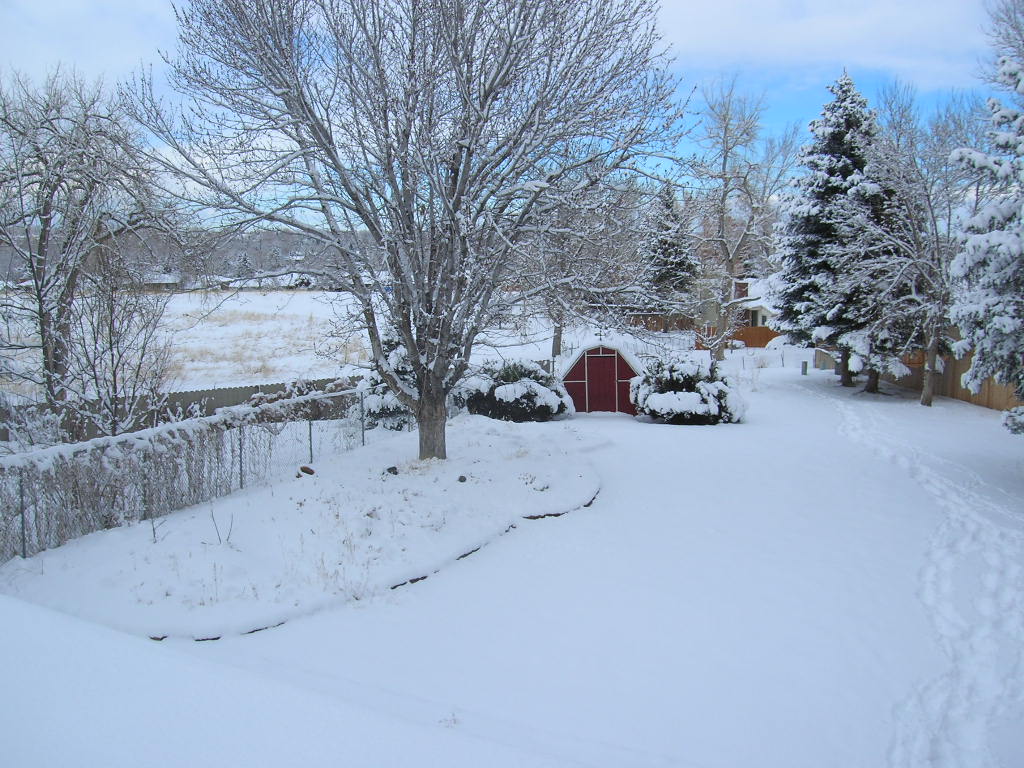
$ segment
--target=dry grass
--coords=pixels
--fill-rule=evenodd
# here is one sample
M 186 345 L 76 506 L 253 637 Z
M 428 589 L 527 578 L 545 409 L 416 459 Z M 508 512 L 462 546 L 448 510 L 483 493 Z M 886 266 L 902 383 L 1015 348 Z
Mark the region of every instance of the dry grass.
M 174 372 L 177 378 L 196 386 L 213 386 L 223 381 L 285 380 L 309 375 L 316 370 L 327 376 L 340 365 L 365 361 L 369 355 L 358 334 L 345 339 L 332 338 L 333 325 L 330 319 L 307 311 L 288 313 L 286 303 L 279 309 L 263 310 L 220 307 L 208 314 L 192 311 L 178 315 L 172 322 L 176 327 Z
M 253 311 L 231 310 L 221 310 L 216 312 L 210 317 L 208 322 L 217 327 L 227 327 L 244 324 L 249 325 L 256 325 L 276 322 L 274 315 Z

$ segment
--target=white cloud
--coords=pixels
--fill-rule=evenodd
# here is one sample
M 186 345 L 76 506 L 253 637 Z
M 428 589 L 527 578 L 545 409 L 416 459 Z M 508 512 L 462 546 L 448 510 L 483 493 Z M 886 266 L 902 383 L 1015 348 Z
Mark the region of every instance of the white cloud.
M 986 54 L 987 42 L 983 31 L 987 18 L 982 3 L 971 0 L 721 0 L 700 3 L 693 0 L 664 0 L 660 27 L 667 41 L 672 44 L 682 69 L 793 69 L 843 66 L 884 71 L 927 90 L 975 86 L 979 58 Z

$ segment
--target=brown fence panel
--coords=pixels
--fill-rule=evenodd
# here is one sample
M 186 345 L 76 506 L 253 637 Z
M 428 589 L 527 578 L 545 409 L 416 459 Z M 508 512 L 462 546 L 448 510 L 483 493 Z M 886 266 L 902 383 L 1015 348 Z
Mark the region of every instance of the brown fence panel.
M 1013 387 L 997 383 L 991 379 L 985 380 L 979 393 L 975 394 L 961 384 L 962 378 L 971 365 L 971 358 L 944 358 L 943 370 L 936 383 L 935 394 L 960 400 L 995 410 L 1006 410 L 1024 405 L 1015 395 Z M 890 375 L 882 376 L 885 380 L 919 392 L 923 386 L 924 374 L 922 365 L 916 364 L 916 360 L 904 360 L 910 369 L 910 374 L 898 379 Z
M 751 326 L 747 327 L 742 327 L 733 333 L 732 337 L 734 340 L 743 342 L 747 347 L 766 347 L 769 341 L 779 336 L 779 333 L 766 326 Z
M 815 348 L 814 365 L 815 369 L 824 370 L 834 370 L 837 364 L 838 357 L 833 357 L 831 353 L 821 348 Z

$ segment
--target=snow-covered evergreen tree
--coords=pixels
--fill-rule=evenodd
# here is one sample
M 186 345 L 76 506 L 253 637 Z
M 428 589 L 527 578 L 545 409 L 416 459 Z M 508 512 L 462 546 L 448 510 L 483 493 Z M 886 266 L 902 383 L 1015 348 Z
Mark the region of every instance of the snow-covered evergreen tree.
M 1024 111 L 993 99 L 989 103 L 992 115 L 992 144 L 1005 155 L 991 155 L 975 149 L 959 149 L 953 157 L 969 167 L 983 171 L 996 183 L 1005 185 L 1005 190 L 976 215 L 963 220 L 964 249 L 953 262 L 952 273 L 961 281 L 951 315 L 963 335 L 956 351 L 963 353 L 973 350 L 972 364 L 963 382 L 977 392 L 985 378 L 991 377 L 1015 387 L 1018 398 L 1024 399 L 1024 213 Z M 1004 56 L 998 63 L 998 82 L 1017 97 L 1024 96 L 1024 63 Z M 1007 413 L 1006 425 L 1014 432 L 1024 433 L 1024 406 Z
M 797 341 L 840 344 L 843 335 L 863 331 L 869 322 L 867 311 L 873 304 L 870 286 L 856 266 L 863 244 L 847 224 L 851 203 L 850 190 L 863 182 L 871 146 L 877 131 L 874 115 L 848 74 L 844 73 L 829 89 L 835 98 L 824 107 L 821 117 L 811 123 L 812 143 L 803 149 L 800 162 L 809 172 L 796 180 L 784 202 L 777 242 L 777 252 L 782 268 L 776 279 L 778 287 L 775 300 L 781 311 L 774 326 Z M 849 346 L 843 348 L 843 384 L 853 385 L 848 368 Z
M 657 305 L 657 310 L 671 312 L 679 310 L 689 294 L 693 292 L 700 269 L 700 264 L 688 241 L 689 227 L 686 217 L 672 187 L 666 184 L 655 200 L 650 218 L 650 237 L 649 252 L 653 300 Z
M 923 345 L 921 307 L 925 297 L 920 274 L 903 252 L 906 240 L 920 242 L 924 239 L 922 203 L 906 176 L 908 169 L 899 150 L 889 146 L 876 134 L 867 151 L 868 161 L 863 170 L 856 172 L 849 178 L 850 188 L 845 196 L 838 199 L 834 210 L 838 240 L 843 246 L 834 250 L 834 265 L 838 285 L 845 293 L 845 316 L 851 323 L 834 339 L 837 346 L 856 355 L 859 365 L 867 374 L 866 392 L 877 392 L 880 373 L 887 372 L 901 376 L 910 372 L 901 358 Z
M 952 98 L 926 121 L 922 119 L 912 89 L 896 85 L 883 92 L 879 133 L 873 144 L 868 164 L 848 195 L 851 208 L 841 223 L 862 246 L 851 266 L 872 289 L 874 301 L 865 329 L 848 334 L 839 341 L 860 355 L 868 368 L 903 375 L 908 371 L 901 358 L 912 351 L 924 351 L 925 367 L 921 403 L 930 406 L 940 365 L 939 354 L 949 350 L 948 326 L 951 295 L 950 263 L 961 246 L 954 224 L 959 214 L 980 204 L 988 190 L 976 172 L 950 160 L 953 148 L 984 142 L 976 102 L 967 98 Z

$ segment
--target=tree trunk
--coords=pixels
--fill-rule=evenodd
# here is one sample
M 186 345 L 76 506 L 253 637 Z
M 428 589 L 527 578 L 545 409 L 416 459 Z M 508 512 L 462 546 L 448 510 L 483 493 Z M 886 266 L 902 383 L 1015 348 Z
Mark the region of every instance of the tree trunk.
M 558 358 L 562 353 L 563 321 L 559 320 L 555 320 L 554 327 L 551 350 L 551 356 L 553 360 Z
M 841 350 L 840 369 L 841 385 L 845 387 L 854 387 L 853 376 L 849 368 L 850 358 L 850 351 L 846 349 Z
M 869 369 L 867 372 L 867 381 L 863 391 L 867 393 L 879 393 L 879 386 L 880 372 L 876 369 Z
M 712 356 L 715 361 L 724 361 L 726 349 L 729 339 L 728 327 L 729 325 L 729 316 L 727 311 L 722 304 L 716 304 L 714 311 L 716 327 L 715 329 L 716 343 L 712 350 Z
M 920 404 L 924 406 L 932 406 L 936 379 L 938 375 L 937 364 L 939 341 L 939 333 L 934 331 L 930 336 L 926 352 L 921 395 Z
M 447 415 L 446 396 L 442 388 L 425 388 L 420 400 L 416 415 L 419 440 L 419 459 L 446 459 L 446 421 Z

